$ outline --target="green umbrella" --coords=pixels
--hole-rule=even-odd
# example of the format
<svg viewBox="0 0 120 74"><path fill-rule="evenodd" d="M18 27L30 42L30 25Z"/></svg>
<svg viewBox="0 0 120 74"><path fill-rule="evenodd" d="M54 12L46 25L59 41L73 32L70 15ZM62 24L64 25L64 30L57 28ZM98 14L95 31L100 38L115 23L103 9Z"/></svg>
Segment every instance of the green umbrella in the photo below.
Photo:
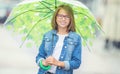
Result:
<svg viewBox="0 0 120 74"><path fill-rule="evenodd" d="M41 42L43 34L51 29L51 22L52 16L56 8L61 4L68 4L73 8L74 12L76 27L77 33L82 37L83 41L83 45L87 45L87 42L90 42L89 40L95 37L95 33L96 29L100 30L100 27L93 15L90 11L85 5L78 1L72 0L32 0L27 0L29 1L24 1L19 4L14 8L13 9L10 15L5 23L6 24L12 24L6 26L10 28L13 27L14 31L19 33L24 34L23 39L23 43L20 45L24 45L23 44L26 39L32 39L38 47ZM88 43L90 44L92 43Z"/></svg>

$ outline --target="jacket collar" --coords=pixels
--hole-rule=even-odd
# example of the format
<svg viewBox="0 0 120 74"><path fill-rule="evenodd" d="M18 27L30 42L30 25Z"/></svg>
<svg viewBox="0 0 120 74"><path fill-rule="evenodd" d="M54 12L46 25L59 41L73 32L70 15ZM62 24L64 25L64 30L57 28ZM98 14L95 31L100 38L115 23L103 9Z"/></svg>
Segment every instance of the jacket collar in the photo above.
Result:
<svg viewBox="0 0 120 74"><path fill-rule="evenodd" d="M68 34L69 37L73 36L73 31L70 31ZM52 30L52 34L57 35L57 30Z"/></svg>

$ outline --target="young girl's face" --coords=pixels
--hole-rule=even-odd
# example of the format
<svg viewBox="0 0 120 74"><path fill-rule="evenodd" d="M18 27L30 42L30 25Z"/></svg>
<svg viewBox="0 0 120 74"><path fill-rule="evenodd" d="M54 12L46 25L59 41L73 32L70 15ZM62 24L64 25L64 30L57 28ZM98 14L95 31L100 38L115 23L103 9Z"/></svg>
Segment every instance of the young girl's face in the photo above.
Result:
<svg viewBox="0 0 120 74"><path fill-rule="evenodd" d="M60 9L57 15L56 21L58 26L58 28L63 28L67 29L67 28L70 23L70 18L67 13L64 9Z"/></svg>

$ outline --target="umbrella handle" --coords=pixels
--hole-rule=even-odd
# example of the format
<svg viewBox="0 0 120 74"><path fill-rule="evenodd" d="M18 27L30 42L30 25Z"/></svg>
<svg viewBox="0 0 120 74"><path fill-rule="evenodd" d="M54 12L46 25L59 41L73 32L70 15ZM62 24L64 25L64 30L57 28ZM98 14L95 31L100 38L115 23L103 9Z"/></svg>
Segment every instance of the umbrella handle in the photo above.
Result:
<svg viewBox="0 0 120 74"><path fill-rule="evenodd" d="M45 70L48 70L52 67L50 65L46 66L45 67L42 63L42 61L40 61L40 64L39 64L41 68Z"/></svg>

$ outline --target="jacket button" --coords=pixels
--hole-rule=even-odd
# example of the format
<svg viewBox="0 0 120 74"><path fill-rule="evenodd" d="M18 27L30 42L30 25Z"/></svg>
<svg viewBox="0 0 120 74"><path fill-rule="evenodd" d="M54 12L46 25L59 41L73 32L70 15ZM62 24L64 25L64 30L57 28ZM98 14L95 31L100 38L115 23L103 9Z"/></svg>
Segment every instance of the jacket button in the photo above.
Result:
<svg viewBox="0 0 120 74"><path fill-rule="evenodd" d="M49 41L49 39L46 40Z"/></svg>
<svg viewBox="0 0 120 74"><path fill-rule="evenodd" d="M67 48L67 46L64 46L64 48Z"/></svg>
<svg viewBox="0 0 120 74"><path fill-rule="evenodd" d="M60 57L63 58L63 56Z"/></svg>
<svg viewBox="0 0 120 74"><path fill-rule="evenodd" d="M61 69L61 67L58 67L58 69Z"/></svg>

